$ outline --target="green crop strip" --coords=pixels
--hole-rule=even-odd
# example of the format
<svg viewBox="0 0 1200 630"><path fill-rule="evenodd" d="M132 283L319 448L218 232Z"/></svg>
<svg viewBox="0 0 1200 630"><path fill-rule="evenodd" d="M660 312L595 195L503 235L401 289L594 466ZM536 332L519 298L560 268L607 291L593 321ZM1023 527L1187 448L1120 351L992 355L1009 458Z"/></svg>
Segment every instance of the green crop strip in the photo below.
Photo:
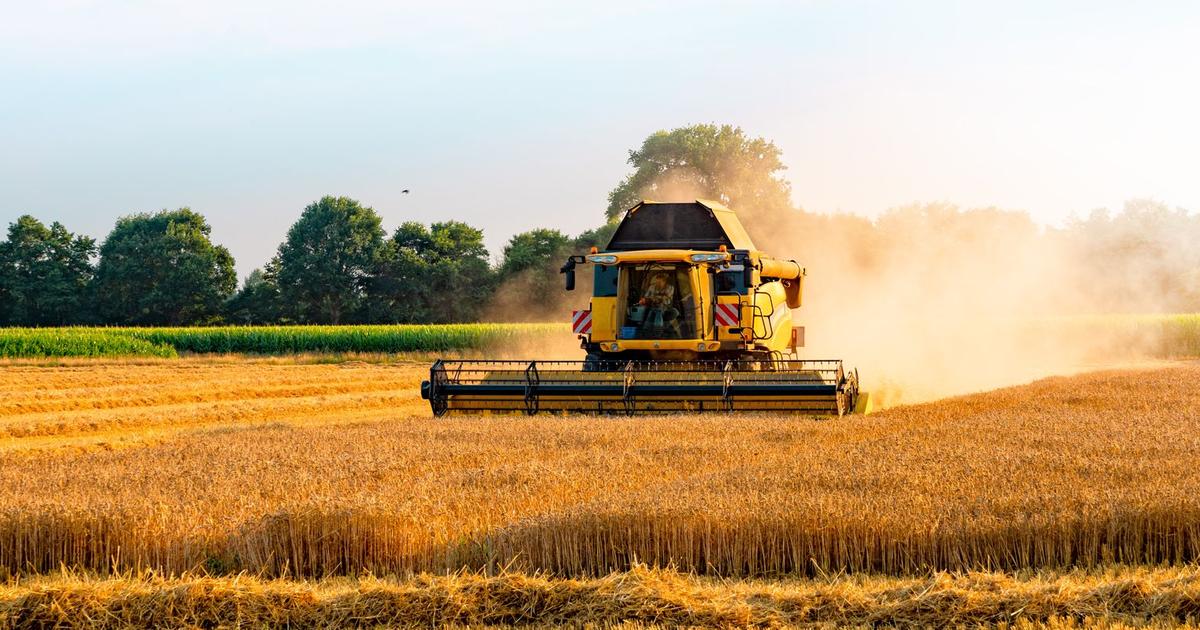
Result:
<svg viewBox="0 0 1200 630"><path fill-rule="evenodd" d="M175 356L179 353L213 354L234 353L270 355L283 355L303 353L375 353L432 352L491 349L536 340L550 334L565 334L565 326L557 324L451 324L443 325L283 326L235 327L139 328L16 328L0 329L0 357L12 358L65 357Z"/></svg>

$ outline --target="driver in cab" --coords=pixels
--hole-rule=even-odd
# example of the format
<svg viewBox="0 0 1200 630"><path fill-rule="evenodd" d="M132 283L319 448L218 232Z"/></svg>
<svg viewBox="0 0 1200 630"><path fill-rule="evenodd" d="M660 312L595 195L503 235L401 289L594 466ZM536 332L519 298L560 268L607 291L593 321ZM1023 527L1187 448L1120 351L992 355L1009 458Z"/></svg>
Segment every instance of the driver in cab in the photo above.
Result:
<svg viewBox="0 0 1200 630"><path fill-rule="evenodd" d="M652 277L649 286L645 289L639 302L640 305L647 306L653 309L664 309L671 306L674 296L674 287L668 282L667 273L659 272Z"/></svg>
<svg viewBox="0 0 1200 630"><path fill-rule="evenodd" d="M651 276L648 286L644 289L638 305L647 310L646 316L641 328L651 337L665 336L679 338L678 330L677 313L672 306L674 298L675 288L667 273L659 272Z"/></svg>

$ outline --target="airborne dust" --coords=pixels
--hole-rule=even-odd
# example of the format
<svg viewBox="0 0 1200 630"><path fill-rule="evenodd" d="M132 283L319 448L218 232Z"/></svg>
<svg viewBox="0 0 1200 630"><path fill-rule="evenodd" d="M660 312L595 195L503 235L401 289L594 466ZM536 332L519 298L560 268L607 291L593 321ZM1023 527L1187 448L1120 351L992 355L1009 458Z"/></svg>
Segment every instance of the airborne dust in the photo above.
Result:
<svg viewBox="0 0 1200 630"><path fill-rule="evenodd" d="M1151 201L1131 201L1117 214L1099 211L1074 219L1061 229L1041 226L1026 213L992 208L964 209L943 202L895 208L872 220L853 214L815 214L797 210L762 211L732 203L758 248L778 258L796 260L807 269L803 306L793 314L806 329L806 358L840 358L859 371L865 389L871 391L877 406L920 401L1026 382L1040 377L1147 360L1158 341L1144 331L1133 334L1119 326L1095 325L1109 315L1135 313L1196 312L1200 304L1200 217ZM557 298L541 298L535 312L561 314L564 322L572 308L585 308L591 287L588 268L582 268L576 293L565 294L556 280ZM579 360L583 354L573 336L510 351L515 356ZM658 188L655 200L680 201L703 197L674 182ZM505 303L505 312L517 312L517 303ZM511 298L527 291L500 291Z"/></svg>
<svg viewBox="0 0 1200 630"><path fill-rule="evenodd" d="M1155 340L1132 335L1121 327L1089 324L1102 314L1194 311L1200 299L1200 254L1193 245L1200 236L1200 220L1151 202L1132 202L1115 218L1099 213L1056 230L1038 225L1026 213L988 209L963 210L944 203L895 208L873 221L850 215L819 215L790 211L760 216L743 212L744 221L758 247L782 258L794 258L807 268L804 306L795 314L806 329L806 356L840 358L859 369L865 385L882 405L918 401L1015 384L1050 375L1147 358Z"/></svg>

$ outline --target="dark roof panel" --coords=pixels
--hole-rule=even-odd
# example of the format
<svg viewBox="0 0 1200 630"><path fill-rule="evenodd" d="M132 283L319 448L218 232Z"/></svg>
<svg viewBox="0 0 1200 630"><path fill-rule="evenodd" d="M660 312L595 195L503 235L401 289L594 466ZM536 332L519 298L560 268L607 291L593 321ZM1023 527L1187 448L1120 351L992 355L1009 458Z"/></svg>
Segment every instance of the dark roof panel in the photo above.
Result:
<svg viewBox="0 0 1200 630"><path fill-rule="evenodd" d="M730 249L738 249L745 236L738 223L736 231L742 232L732 239L723 226L722 218L736 222L732 212L716 203L717 209L711 208L704 203L698 201L681 203L641 202L628 211L608 244L607 251L627 251L651 249L679 249L716 250L723 245ZM717 217L717 212L729 213L729 217Z"/></svg>

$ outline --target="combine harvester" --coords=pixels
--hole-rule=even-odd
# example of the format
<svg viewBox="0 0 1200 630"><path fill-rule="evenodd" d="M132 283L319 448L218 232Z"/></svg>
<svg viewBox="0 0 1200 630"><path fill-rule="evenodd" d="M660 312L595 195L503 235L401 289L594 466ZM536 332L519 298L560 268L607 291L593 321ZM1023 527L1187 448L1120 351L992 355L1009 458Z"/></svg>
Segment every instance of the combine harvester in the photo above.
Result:
<svg viewBox="0 0 1200 630"><path fill-rule="evenodd" d="M775 259L756 249L734 212L716 202L700 200L692 203L663 203L644 201L628 210L605 250L570 258L562 268L568 291L574 290L577 266L593 266L593 293L589 310L573 312L572 327L587 355L583 361L514 361L436 360L420 391L438 417L448 412L500 412L536 414L540 411L630 414L638 413L759 411L827 415L869 411L868 394L859 391L857 372L844 370L841 360L799 359L797 349L803 346L804 329L793 324L792 309L800 307L805 270L795 262Z"/></svg>

